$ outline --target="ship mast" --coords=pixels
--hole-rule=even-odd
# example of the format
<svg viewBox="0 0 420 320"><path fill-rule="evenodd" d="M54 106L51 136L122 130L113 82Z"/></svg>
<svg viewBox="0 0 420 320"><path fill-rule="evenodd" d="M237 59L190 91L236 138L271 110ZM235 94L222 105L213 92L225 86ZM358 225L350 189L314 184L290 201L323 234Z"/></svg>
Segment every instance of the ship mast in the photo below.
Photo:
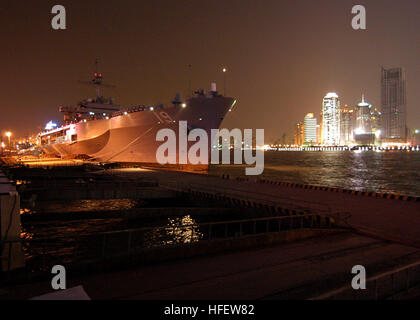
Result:
<svg viewBox="0 0 420 320"><path fill-rule="evenodd" d="M94 77L92 81L95 85L96 89L96 98L98 99L100 96L100 86L102 83L102 75L103 74L99 73L98 68L99 61L97 57L95 60L95 72L93 75Z"/></svg>
<svg viewBox="0 0 420 320"><path fill-rule="evenodd" d="M115 86L113 85L104 84L103 81L103 74L99 72L99 66L98 68L99 63L99 59L97 57L95 60L95 71L93 74L93 79L90 81L78 81L81 83L92 85L94 85L96 90L96 99L98 102L101 98L100 93L100 89L101 85L103 87L115 88Z"/></svg>

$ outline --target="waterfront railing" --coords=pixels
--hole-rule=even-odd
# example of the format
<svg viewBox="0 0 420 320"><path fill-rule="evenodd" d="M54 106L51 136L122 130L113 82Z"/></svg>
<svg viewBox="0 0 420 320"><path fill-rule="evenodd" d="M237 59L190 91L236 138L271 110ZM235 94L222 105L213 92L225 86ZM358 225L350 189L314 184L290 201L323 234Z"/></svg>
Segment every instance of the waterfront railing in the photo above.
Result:
<svg viewBox="0 0 420 320"><path fill-rule="evenodd" d="M92 234L77 234L73 236L60 236L44 238L25 238L13 241L3 241L2 245L6 242L22 242L26 259L26 271L33 274L50 270L53 265L60 264L60 265L98 262L109 259L151 252L156 249L161 250L167 248L181 248L211 244L218 241L237 240L253 237L304 229L312 230L327 229L338 229L337 225L338 215L331 216L315 214L303 214L291 216L282 216L203 223L184 223L180 220L173 220L165 226L140 228L96 233Z"/></svg>

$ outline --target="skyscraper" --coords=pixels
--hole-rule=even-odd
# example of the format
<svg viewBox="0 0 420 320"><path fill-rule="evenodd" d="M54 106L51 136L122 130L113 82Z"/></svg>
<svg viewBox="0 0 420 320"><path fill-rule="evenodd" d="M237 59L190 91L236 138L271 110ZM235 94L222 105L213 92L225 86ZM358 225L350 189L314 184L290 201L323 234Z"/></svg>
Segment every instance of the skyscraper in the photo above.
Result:
<svg viewBox="0 0 420 320"><path fill-rule="evenodd" d="M406 119L407 115L406 110L406 80L405 71L400 67L398 68L386 69L382 68L381 87L381 109L382 109L383 141L406 142Z"/></svg>
<svg viewBox="0 0 420 320"><path fill-rule="evenodd" d="M382 114L377 108L373 107L371 109L371 117L372 133L374 133L376 137L376 142L381 141L382 133Z"/></svg>
<svg viewBox="0 0 420 320"><path fill-rule="evenodd" d="M356 120L355 133L358 134L367 134L372 132L371 115L371 110L372 106L369 103L365 102L364 96L362 96L362 101L356 105Z"/></svg>
<svg viewBox="0 0 420 320"><path fill-rule="evenodd" d="M313 113L310 113L305 116L304 121L304 143L309 145L313 145L317 144L317 121Z"/></svg>
<svg viewBox="0 0 420 320"><path fill-rule="evenodd" d="M321 132L321 128L322 128L321 124L317 124L316 128L317 130L317 144L321 144L322 142L321 136L322 136Z"/></svg>
<svg viewBox="0 0 420 320"><path fill-rule="evenodd" d="M354 139L353 135L354 129L354 110L349 107L346 104L344 107L340 109L341 114L340 117L340 125L341 145L349 145L353 143Z"/></svg>
<svg viewBox="0 0 420 320"><path fill-rule="evenodd" d="M340 145L340 103L338 95L335 93L329 93L323 98L322 111L322 145Z"/></svg>
<svg viewBox="0 0 420 320"><path fill-rule="evenodd" d="M413 129L415 130L411 130L410 138L411 140L412 145L418 145L416 146L420 145L420 129Z"/></svg>
<svg viewBox="0 0 420 320"><path fill-rule="evenodd" d="M304 143L304 125L302 122L298 122L295 127L294 140L294 144L298 146L302 146Z"/></svg>
<svg viewBox="0 0 420 320"><path fill-rule="evenodd" d="M372 105L366 102L364 96L362 96L362 101L356 105L355 111L356 115L355 123L354 138L355 142L359 145L371 145L375 144L376 138L375 134L372 129L372 121L371 117L372 109Z"/></svg>

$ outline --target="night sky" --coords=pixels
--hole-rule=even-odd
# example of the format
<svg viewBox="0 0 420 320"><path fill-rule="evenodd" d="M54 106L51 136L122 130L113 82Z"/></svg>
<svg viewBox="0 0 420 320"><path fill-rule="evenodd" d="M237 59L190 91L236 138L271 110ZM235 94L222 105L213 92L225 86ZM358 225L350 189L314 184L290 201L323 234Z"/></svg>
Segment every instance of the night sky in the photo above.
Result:
<svg viewBox="0 0 420 320"><path fill-rule="evenodd" d="M223 123L223 127L266 128L266 142L280 138L284 131L290 136L294 123L301 121L306 113L313 112L318 116L323 96L330 91L337 91L343 104L355 105L364 92L368 101L376 106L380 104L380 68L403 66L407 70L408 114L408 127L420 127L420 0L367 0L358 2L353 0L151 0L88 0L82 1L2 0L0 4L0 77L1 101L0 131L10 129L21 135L35 133L49 120L61 120L62 116L56 109L61 105L75 105L80 99L94 96L94 88L79 85L78 80L89 80L94 68L94 58L99 58L106 82L117 85L116 89L107 89L104 95L115 97L117 102L123 106L169 102L177 91L184 95L188 92L188 65L192 64L192 88L209 88L211 81L218 81L219 91L223 91L222 67L228 67L227 84L228 95L236 97L238 101L236 112L230 113ZM354 31L351 27L351 7L356 4L364 4L367 10L367 31ZM57 32L51 28L51 8L57 3L67 8L67 30Z"/></svg>

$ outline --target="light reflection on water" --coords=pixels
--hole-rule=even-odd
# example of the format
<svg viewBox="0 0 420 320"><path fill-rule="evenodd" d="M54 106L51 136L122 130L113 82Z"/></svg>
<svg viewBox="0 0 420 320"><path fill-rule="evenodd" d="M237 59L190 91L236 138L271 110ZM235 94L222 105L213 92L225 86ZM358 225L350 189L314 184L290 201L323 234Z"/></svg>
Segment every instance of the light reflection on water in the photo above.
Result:
<svg viewBox="0 0 420 320"><path fill-rule="evenodd" d="M108 211L127 210L135 207L138 203L138 201L130 199L110 199L106 200L85 200L71 201L49 202L41 202L37 204L36 210L44 213L53 212L69 213L74 212L85 212Z"/></svg>
<svg viewBox="0 0 420 320"><path fill-rule="evenodd" d="M420 153L416 152L358 152L282 152L270 151L265 153L265 169L262 178L294 183L326 186L363 191L373 191L381 193L395 193L416 196L420 196ZM234 166L224 165L211 167L209 172L218 174L227 173L233 176L245 176L244 166Z"/></svg>
<svg viewBox="0 0 420 320"><path fill-rule="evenodd" d="M26 214L28 215L33 213L33 210L28 208L21 208L20 210L20 214Z"/></svg>
<svg viewBox="0 0 420 320"><path fill-rule="evenodd" d="M199 224L189 215L185 215L187 216L172 218L174 219L168 218L168 222L166 226L157 228L145 234L146 244L148 247L155 246L165 246L177 244L183 244L197 242L204 236L199 230Z"/></svg>
<svg viewBox="0 0 420 320"><path fill-rule="evenodd" d="M21 234L21 239L30 241L23 241L23 248L27 265L32 270L42 270L55 261L62 263L70 263L84 257L91 258L101 256L104 243L103 235L99 232L108 231L112 228L118 233L107 234L106 245L117 249L118 252L124 252L127 248L127 240L129 236L128 232L123 231L127 228L119 228L115 229L118 225L122 226L123 219L101 219L101 221L95 221L99 219L88 219L85 221L55 223L55 225L48 224L46 230L42 230L42 226L38 225L33 229L28 225ZM203 238L203 234L199 230L199 223L189 215L181 217L169 218L166 222L162 222L154 227L150 230L140 231L133 231L131 243L136 243L136 248L147 248L168 246L192 243L197 242ZM45 241L39 238L50 239ZM135 237L139 237L137 242Z"/></svg>

